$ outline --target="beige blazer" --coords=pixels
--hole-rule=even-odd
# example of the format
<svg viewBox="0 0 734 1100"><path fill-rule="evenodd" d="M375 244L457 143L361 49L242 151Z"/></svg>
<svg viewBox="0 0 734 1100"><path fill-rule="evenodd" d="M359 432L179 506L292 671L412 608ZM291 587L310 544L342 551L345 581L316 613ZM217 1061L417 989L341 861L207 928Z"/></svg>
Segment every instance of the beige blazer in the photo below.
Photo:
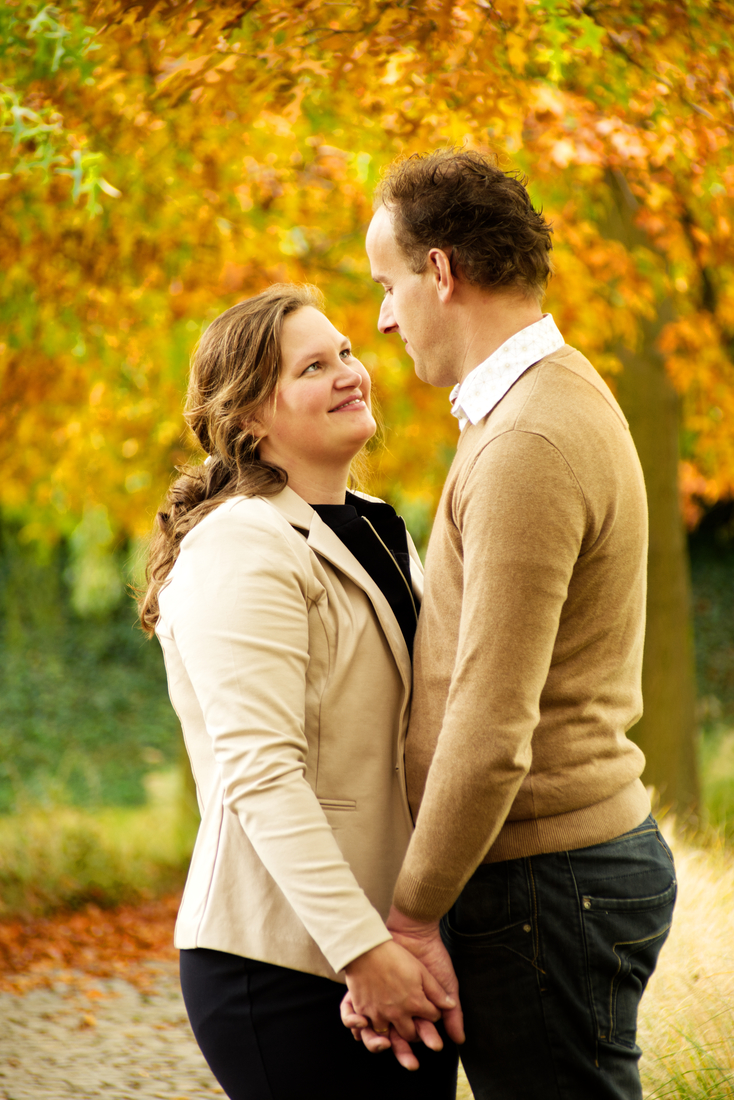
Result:
<svg viewBox="0 0 734 1100"><path fill-rule="evenodd" d="M382 591L315 511L288 487L272 498L234 498L213 511L183 539L180 554L160 597L158 636L164 653L171 699L180 719L196 783L202 818L175 932L176 947L216 949L340 980L344 965L390 937L384 922L412 827L405 787L403 755L411 685L411 661L402 633ZM411 543L414 589L422 595L422 568Z"/></svg>

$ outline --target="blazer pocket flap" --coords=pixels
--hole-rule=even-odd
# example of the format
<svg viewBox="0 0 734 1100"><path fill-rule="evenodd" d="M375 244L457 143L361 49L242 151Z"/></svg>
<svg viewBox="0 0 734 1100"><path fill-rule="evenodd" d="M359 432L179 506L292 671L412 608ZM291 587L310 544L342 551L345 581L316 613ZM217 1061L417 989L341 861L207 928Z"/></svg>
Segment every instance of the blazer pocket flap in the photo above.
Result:
<svg viewBox="0 0 734 1100"><path fill-rule="evenodd" d="M356 800L325 798L319 798L318 800L323 809L328 810L346 810L351 811L356 810Z"/></svg>

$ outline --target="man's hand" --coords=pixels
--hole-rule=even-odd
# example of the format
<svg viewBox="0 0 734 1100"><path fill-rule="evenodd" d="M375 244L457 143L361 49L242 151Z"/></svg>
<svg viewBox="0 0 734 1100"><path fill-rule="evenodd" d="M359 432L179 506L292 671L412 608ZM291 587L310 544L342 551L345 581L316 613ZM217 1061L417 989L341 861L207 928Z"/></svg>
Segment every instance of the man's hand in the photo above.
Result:
<svg viewBox="0 0 734 1100"><path fill-rule="evenodd" d="M465 1040L462 1012L459 999L458 983L450 957L441 939L438 922L420 922L406 916L393 906L390 911L387 922L387 926L395 941L413 954L437 980L455 1002L455 1006L442 1011L443 1020L447 1033L454 1042L461 1045Z"/></svg>
<svg viewBox="0 0 734 1100"><path fill-rule="evenodd" d="M407 1043L422 1040L432 1049L440 1050L443 1044L431 1021L439 1020L443 1012L450 1012L457 1003L414 955L393 941L388 941L359 956L345 967L348 991L342 1003L341 1013L344 1025L359 1033L367 1048L374 1052L392 1048L399 1062L409 1069L417 1069L419 1064Z"/></svg>

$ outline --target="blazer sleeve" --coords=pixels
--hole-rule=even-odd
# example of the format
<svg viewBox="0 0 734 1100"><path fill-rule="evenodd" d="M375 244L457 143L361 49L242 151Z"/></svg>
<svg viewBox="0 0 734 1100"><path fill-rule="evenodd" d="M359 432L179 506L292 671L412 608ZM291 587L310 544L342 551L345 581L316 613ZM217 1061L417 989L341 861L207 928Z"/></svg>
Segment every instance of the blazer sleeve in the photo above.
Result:
<svg viewBox="0 0 734 1100"><path fill-rule="evenodd" d="M305 694L309 654L308 608L323 592L314 580L305 540L283 522L263 500L244 500L218 509L185 538L176 566L176 584L181 593L167 615L173 636L200 706L222 780L226 807L236 814L254 850L336 972L365 951L391 938L381 918L364 894L342 854L316 796L306 778Z"/></svg>

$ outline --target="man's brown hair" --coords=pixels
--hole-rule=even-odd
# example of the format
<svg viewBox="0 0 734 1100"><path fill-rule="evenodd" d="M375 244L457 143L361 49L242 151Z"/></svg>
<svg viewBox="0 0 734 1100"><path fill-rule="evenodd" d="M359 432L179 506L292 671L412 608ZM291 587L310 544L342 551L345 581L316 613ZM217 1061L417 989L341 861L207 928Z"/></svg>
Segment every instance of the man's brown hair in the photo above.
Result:
<svg viewBox="0 0 734 1100"><path fill-rule="evenodd" d="M424 270L429 249L436 247L445 250L450 257L452 270L474 285L486 288L516 287L527 295L541 299L551 272L550 256L552 228L540 212L534 209L525 185L527 180L519 174L500 170L494 157L474 151L449 148L401 159L390 166L379 188L378 197L390 212L397 241L412 270L418 273Z"/></svg>

